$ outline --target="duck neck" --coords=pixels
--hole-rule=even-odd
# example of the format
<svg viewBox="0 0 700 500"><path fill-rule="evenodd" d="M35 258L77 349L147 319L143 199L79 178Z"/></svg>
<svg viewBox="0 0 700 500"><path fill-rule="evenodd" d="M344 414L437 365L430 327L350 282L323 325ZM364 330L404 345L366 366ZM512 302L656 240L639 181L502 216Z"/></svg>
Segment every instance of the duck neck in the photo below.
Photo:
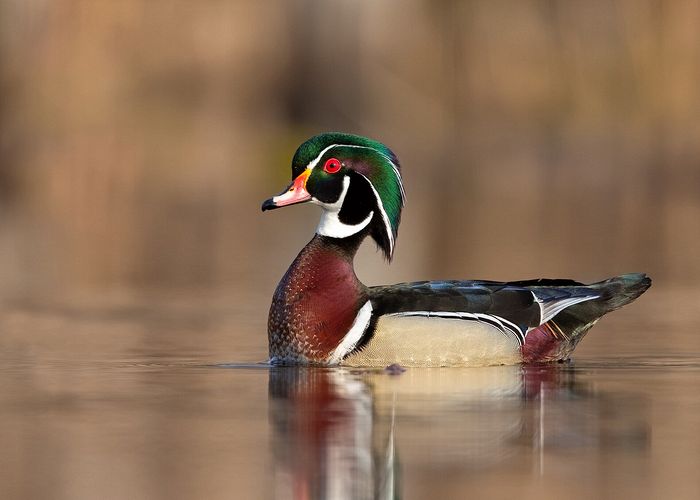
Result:
<svg viewBox="0 0 700 500"><path fill-rule="evenodd" d="M271 358L278 360L324 362L351 328L360 308L367 300L367 289L356 277L353 265L354 257L367 232L362 231L354 235L340 239L317 234L302 250L289 268L279 284L273 298L268 325Z"/></svg>
<svg viewBox="0 0 700 500"><path fill-rule="evenodd" d="M315 247L315 251L328 252L333 252L341 259L348 262L353 265L354 258L361 244L368 233L366 229L355 234L342 238L337 238L316 233L311 241L307 245L307 247Z"/></svg>

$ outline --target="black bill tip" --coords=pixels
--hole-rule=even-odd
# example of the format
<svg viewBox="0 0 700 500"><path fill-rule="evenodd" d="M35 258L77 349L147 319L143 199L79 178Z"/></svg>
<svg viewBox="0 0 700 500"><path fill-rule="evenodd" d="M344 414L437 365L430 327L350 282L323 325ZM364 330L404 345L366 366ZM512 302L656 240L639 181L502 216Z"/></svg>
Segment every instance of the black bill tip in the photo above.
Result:
<svg viewBox="0 0 700 500"><path fill-rule="evenodd" d="M277 208L279 208L278 207L273 200L273 198L271 198L264 201L261 208L263 212L267 210L271 210Z"/></svg>

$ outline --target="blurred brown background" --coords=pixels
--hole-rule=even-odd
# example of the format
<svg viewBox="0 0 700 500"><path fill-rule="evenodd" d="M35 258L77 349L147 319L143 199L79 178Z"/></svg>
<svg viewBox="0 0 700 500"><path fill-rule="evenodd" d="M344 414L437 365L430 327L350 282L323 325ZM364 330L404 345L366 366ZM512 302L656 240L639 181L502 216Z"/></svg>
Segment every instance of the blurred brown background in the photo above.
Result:
<svg viewBox="0 0 700 500"><path fill-rule="evenodd" d="M526 498L605 496L639 498L638 492L669 498L697 498L698 426L696 375L699 356L697 325L700 269L700 0L255 0L0 0L0 317L0 498L168 498L263 498L281 474L272 449L305 459L274 432L275 409L268 411L268 371L200 368L267 359L265 324L273 288L301 247L311 238L319 217L318 206L301 206L262 214L261 201L288 185L293 150L310 135L329 129L356 132L385 141L401 158L408 197L393 264L389 267L367 242L357 259L357 274L367 285L434 278L518 279L545 276L594 280L625 272L647 271L656 284L639 302L604 320L576 354L590 365L577 375L595 391L594 406L567 406L582 398L547 393L547 426L566 445L547 448L546 476L529 477L545 446L510 435L521 423L509 424L504 439L493 440L494 425L522 414L508 403L512 389L496 393L507 403L435 406L418 396L419 418L399 412L401 460L408 493L488 491ZM464 442L480 460L477 468L442 445L426 449L430 421L450 443ZM627 448L615 436L632 436L638 419L649 419L652 448ZM451 402L469 376L457 370L437 396ZM605 390L639 392L650 409L648 414ZM459 441L471 424L487 428L480 441ZM625 432L601 433L599 412ZM368 409L366 396L352 389L353 408ZM579 422L597 441L576 441ZM651 370L655 362L681 368L676 372ZM506 451L500 467L489 458Z"/></svg>
<svg viewBox="0 0 700 500"><path fill-rule="evenodd" d="M369 243L360 253L357 274L369 284L431 278L477 278L508 279L547 276L590 280L629 271L648 271L658 284L690 285L700 280L700 54L700 1L378 1L90 1L0 0L0 291L11 296L62 295L76 290L157 289L205 289L259 295L262 325L273 287L299 249L311 237L319 215L316 207L298 207L262 215L259 203L287 185L291 155L304 138L324 130L351 131L384 140L401 158L408 197L394 264L387 267Z"/></svg>

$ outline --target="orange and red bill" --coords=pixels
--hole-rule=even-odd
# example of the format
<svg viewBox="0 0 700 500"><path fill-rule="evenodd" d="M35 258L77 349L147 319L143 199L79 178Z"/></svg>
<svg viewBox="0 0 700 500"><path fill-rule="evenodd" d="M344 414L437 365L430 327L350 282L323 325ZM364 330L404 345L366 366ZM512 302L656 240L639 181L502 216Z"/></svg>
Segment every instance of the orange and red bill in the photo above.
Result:
<svg viewBox="0 0 700 500"><path fill-rule="evenodd" d="M291 185L282 193L265 201L262 205L262 211L269 210L289 205L301 203L311 200L311 196L306 189L306 183L312 170L307 169L294 179Z"/></svg>

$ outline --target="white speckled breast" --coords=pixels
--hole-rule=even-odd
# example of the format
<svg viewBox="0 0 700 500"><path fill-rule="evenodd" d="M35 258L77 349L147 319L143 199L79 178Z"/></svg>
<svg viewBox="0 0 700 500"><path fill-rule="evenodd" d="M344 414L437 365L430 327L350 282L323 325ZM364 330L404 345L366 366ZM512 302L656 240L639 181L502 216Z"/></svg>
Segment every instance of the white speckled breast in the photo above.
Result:
<svg viewBox="0 0 700 500"><path fill-rule="evenodd" d="M384 316L379 319L373 338L359 351L352 354L343 360L342 365L351 366L385 366L395 363L405 366L421 367L426 366L469 366L508 365L520 363L522 359L519 344L516 339L506 336L496 328L487 323L431 317Z"/></svg>

